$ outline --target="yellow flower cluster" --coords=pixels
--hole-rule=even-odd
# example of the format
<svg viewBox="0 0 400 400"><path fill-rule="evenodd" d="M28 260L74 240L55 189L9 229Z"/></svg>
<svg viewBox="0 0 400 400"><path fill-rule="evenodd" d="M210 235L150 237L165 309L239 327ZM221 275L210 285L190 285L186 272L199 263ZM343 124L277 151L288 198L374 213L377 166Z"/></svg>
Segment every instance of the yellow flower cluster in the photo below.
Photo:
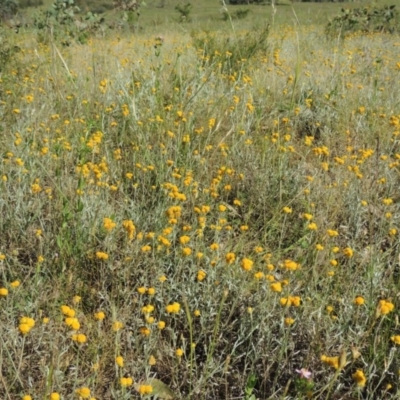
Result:
<svg viewBox="0 0 400 400"><path fill-rule="evenodd" d="M352 377L355 381L359 387L364 387L366 384L367 380L363 371L359 369L354 373L353 372Z"/></svg>
<svg viewBox="0 0 400 400"><path fill-rule="evenodd" d="M327 355L322 355L321 357L321 361L330 366L334 368L335 369L339 369L339 357L337 356L333 357L325 356Z"/></svg>
<svg viewBox="0 0 400 400"><path fill-rule="evenodd" d="M381 301L380 299L377 309L377 316L383 315L387 315L388 314L394 310L394 305L392 302L388 301L382 299Z"/></svg>
<svg viewBox="0 0 400 400"><path fill-rule="evenodd" d="M27 317L22 317L19 322L19 331L24 335L28 334L35 325L35 321L33 318Z"/></svg>
<svg viewBox="0 0 400 400"><path fill-rule="evenodd" d="M292 306L297 307L299 307L301 303L301 298L298 296L290 296L286 297L282 297L280 300L280 304L283 306L288 307Z"/></svg>
<svg viewBox="0 0 400 400"><path fill-rule="evenodd" d="M176 302L173 303L166 306L166 311L171 314L175 314L179 313L180 309L180 304Z"/></svg>

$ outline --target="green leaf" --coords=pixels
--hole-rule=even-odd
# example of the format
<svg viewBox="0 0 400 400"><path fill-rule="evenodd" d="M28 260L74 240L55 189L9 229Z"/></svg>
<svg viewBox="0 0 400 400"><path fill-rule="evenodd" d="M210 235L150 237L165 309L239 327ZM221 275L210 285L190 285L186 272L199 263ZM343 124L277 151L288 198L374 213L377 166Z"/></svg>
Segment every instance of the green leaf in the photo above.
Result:
<svg viewBox="0 0 400 400"><path fill-rule="evenodd" d="M56 242L58 246L59 249L62 249L63 241L62 242L62 237L59 235L57 235L56 238Z"/></svg>
<svg viewBox="0 0 400 400"><path fill-rule="evenodd" d="M153 390L152 395L156 396L161 399L168 400L174 399L176 397L173 391L165 384L161 381L155 378L151 378L145 383L152 386Z"/></svg>

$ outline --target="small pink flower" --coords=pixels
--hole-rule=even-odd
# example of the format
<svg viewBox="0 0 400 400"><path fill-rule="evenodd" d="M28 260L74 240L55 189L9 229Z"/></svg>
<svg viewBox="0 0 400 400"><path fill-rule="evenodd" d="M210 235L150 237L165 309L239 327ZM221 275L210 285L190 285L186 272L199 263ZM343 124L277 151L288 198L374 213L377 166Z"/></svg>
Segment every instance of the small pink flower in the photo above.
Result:
<svg viewBox="0 0 400 400"><path fill-rule="evenodd" d="M308 380L311 379L312 373L306 369L304 368L299 369L301 370L296 369L295 371L300 375L300 378L303 378Z"/></svg>

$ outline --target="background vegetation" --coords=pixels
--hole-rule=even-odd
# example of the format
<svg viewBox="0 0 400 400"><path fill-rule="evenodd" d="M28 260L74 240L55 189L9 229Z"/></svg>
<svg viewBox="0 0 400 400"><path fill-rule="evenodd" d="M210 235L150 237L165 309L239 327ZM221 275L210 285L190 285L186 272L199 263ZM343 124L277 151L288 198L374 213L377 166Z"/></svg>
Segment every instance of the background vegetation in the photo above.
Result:
<svg viewBox="0 0 400 400"><path fill-rule="evenodd" d="M400 392L399 261L399 231L400 104L398 98L400 75L399 38L393 29L366 29L362 23L348 24L366 4L345 4L315 4L226 6L194 3L185 19L172 1L161 4L120 3L99 16L91 8L59 1L51 9L47 2L35 9L3 11L4 22L0 30L0 399L132 399L136 398L191 399L398 399ZM367 12L394 10L370 5Z"/></svg>

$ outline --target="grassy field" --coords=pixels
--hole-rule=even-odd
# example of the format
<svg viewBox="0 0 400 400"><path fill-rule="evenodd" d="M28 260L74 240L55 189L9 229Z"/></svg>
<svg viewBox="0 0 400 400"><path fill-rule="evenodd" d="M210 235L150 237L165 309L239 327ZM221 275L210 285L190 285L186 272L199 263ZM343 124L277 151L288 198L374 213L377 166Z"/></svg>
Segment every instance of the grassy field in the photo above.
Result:
<svg viewBox="0 0 400 400"><path fill-rule="evenodd" d="M159 29L168 31L172 30L184 33L197 28L207 30L227 29L227 23L222 21L224 3L213 0L205 0L194 2L175 0L149 0L142 3L140 14L140 30L150 32ZM251 28L265 22L280 25L323 25L340 12L341 8L348 8L363 7L372 3L370 1L342 2L336 3L332 2L314 3L291 2L290 0L280 0L274 9L269 4L259 5L255 4L243 5L230 5L226 2L227 9L232 13L238 10L249 10L248 17L237 22L240 27ZM82 11L97 10L104 10L104 15L108 20L115 21L121 17L119 13L109 9L114 1L106 0L101 1L95 0L81 0L80 7ZM174 7L178 5L183 5L191 2L192 7L190 15L191 24L178 24L179 14ZM37 9L45 10L50 9L54 0L44 0L43 5ZM380 0L378 4L383 5L400 4L399 0ZM29 8L26 18L29 20L36 12L36 8Z"/></svg>
<svg viewBox="0 0 400 400"><path fill-rule="evenodd" d="M151 3L143 11L143 29L133 33L117 31L66 46L29 28L1 31L0 96L0 399L244 399L398 399L400 395L400 335L399 316L400 275L399 216L400 192L400 37L395 35L357 33L329 38L324 35L325 17L343 4L297 4L278 7L273 21L270 6L250 6L251 15L242 21L213 19L220 7L209 2L209 8L193 6L193 23L174 23L172 3L153 14ZM5 61L16 45L21 50Z"/></svg>

